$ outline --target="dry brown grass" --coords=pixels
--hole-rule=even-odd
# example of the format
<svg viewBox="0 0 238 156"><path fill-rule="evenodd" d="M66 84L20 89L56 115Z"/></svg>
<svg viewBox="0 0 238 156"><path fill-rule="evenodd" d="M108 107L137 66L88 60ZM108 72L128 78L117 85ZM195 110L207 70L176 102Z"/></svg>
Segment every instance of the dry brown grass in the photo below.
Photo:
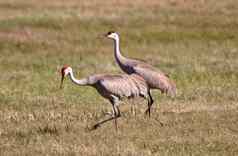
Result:
<svg viewBox="0 0 238 156"><path fill-rule="evenodd" d="M233 155L237 155L238 151L238 127L237 123L238 117L238 70L238 39L237 35L238 29L238 2L234 0L221 1L211 0L202 0L198 1L188 0L158 0L147 1L137 0L131 1L121 0L103 1L55 0L27 0L0 1L0 71L0 155L122 155ZM144 117L145 101L137 100L137 116L133 116L130 111L130 101L126 101L121 107L123 117L119 121L119 132L115 131L113 123L107 123L95 131L89 132L87 128L103 117L105 112L110 110L110 105L104 100L91 88L76 86L67 81L63 90L58 90L60 78L59 70L63 64L70 64L75 70L77 77L83 77L95 73L120 73L121 71L115 63L112 52L112 43L107 40L99 40L98 35L113 29L120 32L122 40L122 50L125 55L146 60L151 64L170 74L177 84L178 90L178 95L174 100L159 94L158 90L153 92L156 103L153 107L152 118Z"/></svg>

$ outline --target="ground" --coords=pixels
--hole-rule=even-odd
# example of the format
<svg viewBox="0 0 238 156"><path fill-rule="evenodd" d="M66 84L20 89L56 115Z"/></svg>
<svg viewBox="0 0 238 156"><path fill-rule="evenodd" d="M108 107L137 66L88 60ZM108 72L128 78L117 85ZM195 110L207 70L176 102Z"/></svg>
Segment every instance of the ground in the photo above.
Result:
<svg viewBox="0 0 238 156"><path fill-rule="evenodd" d="M136 0L129 2L125 0L100 1L56 0L27 0L0 1L0 87L0 155L121 155L146 155L238 155L238 55L238 2L234 0L221 1L211 0L194 1L190 0L156 0L148 1ZM113 54L113 42L98 36L112 30L117 31L121 37L121 51L126 56L145 60L149 63L168 74L176 82L178 91L177 97L173 99L160 94L159 90L152 93L155 100L150 119L143 114L147 103L141 99L135 99L137 113L135 117L130 110L132 101L126 101L121 106L122 116L119 120L119 130L116 131L112 121L93 131L87 131L89 127L104 116L104 112L112 110L110 104L96 93L93 88L76 86L66 79L63 90L59 90L60 78L60 69L65 64L70 65L74 70L76 77L81 78L96 73L122 73L115 62Z"/></svg>

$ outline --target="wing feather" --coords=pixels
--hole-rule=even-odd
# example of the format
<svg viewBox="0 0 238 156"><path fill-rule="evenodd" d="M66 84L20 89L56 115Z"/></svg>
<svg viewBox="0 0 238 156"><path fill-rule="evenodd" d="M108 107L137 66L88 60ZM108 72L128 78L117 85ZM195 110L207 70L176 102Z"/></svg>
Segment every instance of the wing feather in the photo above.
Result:
<svg viewBox="0 0 238 156"><path fill-rule="evenodd" d="M141 76L145 79L148 84L150 88L156 88L160 89L162 93L165 93L173 97L174 96L176 95L176 88L175 83L170 80L168 76L163 73L164 72L154 70L154 68L150 68L149 66L139 65L137 65L133 67L134 72Z"/></svg>
<svg viewBox="0 0 238 156"><path fill-rule="evenodd" d="M109 78L99 80L98 84L99 84L98 86L105 91L100 91L104 93L106 92L106 96L115 95L119 97L129 97L131 94L130 87L128 83L125 79L124 77L117 78L113 77L115 78L111 78L107 79Z"/></svg>

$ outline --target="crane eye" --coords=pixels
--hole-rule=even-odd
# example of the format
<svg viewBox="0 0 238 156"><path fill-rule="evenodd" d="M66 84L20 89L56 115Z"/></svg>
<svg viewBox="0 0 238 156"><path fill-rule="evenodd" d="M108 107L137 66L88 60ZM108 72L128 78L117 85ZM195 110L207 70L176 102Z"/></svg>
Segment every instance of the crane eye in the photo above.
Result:
<svg viewBox="0 0 238 156"><path fill-rule="evenodd" d="M113 31L109 31L107 35L110 35L115 32Z"/></svg>

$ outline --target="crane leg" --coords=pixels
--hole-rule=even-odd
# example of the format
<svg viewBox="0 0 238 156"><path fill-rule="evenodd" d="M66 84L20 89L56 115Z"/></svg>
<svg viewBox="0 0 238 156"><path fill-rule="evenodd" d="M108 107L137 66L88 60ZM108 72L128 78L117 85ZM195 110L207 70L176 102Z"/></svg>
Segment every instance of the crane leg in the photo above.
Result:
<svg viewBox="0 0 238 156"><path fill-rule="evenodd" d="M121 115L119 108L118 104L117 106L116 103L114 101L110 100L111 103L113 107L113 115L111 117L97 123L91 128L90 129L90 130L94 130L101 126L103 124L111 120L114 120L114 122L116 130L118 130L117 117L118 119Z"/></svg>
<svg viewBox="0 0 238 156"><path fill-rule="evenodd" d="M117 113L117 108L114 103L113 105L112 103L113 107L113 112L114 122L116 130L118 130L117 120L117 116L118 112Z"/></svg>
<svg viewBox="0 0 238 156"><path fill-rule="evenodd" d="M111 117L109 118L99 122L92 126L93 127L88 130L94 130L101 126L102 124L106 123L106 122L114 119L116 117Z"/></svg>
<svg viewBox="0 0 238 156"><path fill-rule="evenodd" d="M149 115L150 118L151 110L151 106L153 105L154 101L149 91L148 94L149 96L147 98L148 103L148 107L146 111L144 112Z"/></svg>
<svg viewBox="0 0 238 156"><path fill-rule="evenodd" d="M112 104L113 106L113 112L114 116L113 114L114 120L114 125L115 123L116 132L118 130L117 117L118 119L121 115L119 108L119 106L114 103Z"/></svg>
<svg viewBox="0 0 238 156"><path fill-rule="evenodd" d="M132 100L130 101L132 102L131 108L131 112L136 118L136 105L134 101Z"/></svg>

